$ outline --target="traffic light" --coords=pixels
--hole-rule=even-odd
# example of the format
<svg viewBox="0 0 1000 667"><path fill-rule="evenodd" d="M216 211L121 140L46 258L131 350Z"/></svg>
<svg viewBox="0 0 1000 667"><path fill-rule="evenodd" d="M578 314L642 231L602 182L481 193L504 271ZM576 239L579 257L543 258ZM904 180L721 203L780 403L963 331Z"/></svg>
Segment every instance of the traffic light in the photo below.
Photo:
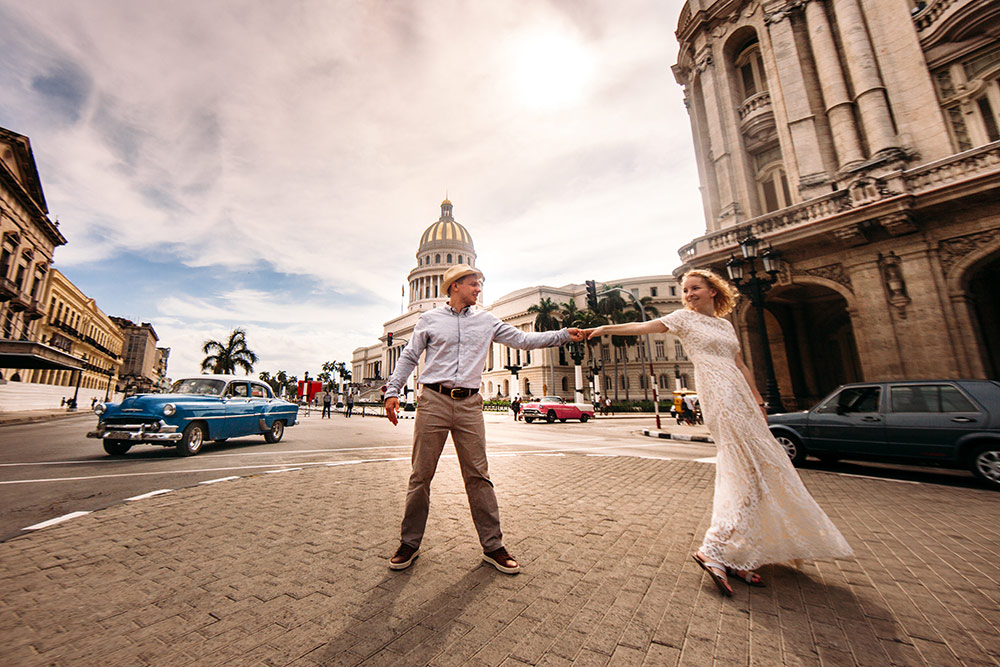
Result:
<svg viewBox="0 0 1000 667"><path fill-rule="evenodd" d="M596 284L594 280L585 281L587 292L587 300L588 306L591 310L596 311L598 307L598 299L597 295Z"/></svg>
<svg viewBox="0 0 1000 667"><path fill-rule="evenodd" d="M393 338L393 334L394 333L390 332L387 335L387 347L391 347L392 345Z"/></svg>

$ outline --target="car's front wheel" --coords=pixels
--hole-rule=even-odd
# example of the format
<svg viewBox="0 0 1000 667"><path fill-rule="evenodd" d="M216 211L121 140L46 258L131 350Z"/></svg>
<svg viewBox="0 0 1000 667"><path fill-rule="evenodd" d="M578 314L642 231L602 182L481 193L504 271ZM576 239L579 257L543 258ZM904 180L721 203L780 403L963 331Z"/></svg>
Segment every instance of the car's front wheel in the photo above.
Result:
<svg viewBox="0 0 1000 667"><path fill-rule="evenodd" d="M798 466L806 459L806 452L800 440L794 436L785 433L775 434L776 440L781 444L793 465Z"/></svg>
<svg viewBox="0 0 1000 667"><path fill-rule="evenodd" d="M1000 490L1000 443L995 442L979 447L973 452L971 460L971 468L973 473L985 482L992 488L996 490Z"/></svg>
<svg viewBox="0 0 1000 667"><path fill-rule="evenodd" d="M126 441L107 439L103 439L103 446L107 454L112 455L122 455L128 452L132 444Z"/></svg>
<svg viewBox="0 0 1000 667"><path fill-rule="evenodd" d="M269 431L265 432L264 436L267 443L277 443L282 439L284 430L284 422L280 420L276 420L273 424Z"/></svg>
<svg viewBox="0 0 1000 667"><path fill-rule="evenodd" d="M546 419L547 423L554 423L556 419L556 415L555 412L550 410L547 414Z"/></svg>
<svg viewBox="0 0 1000 667"><path fill-rule="evenodd" d="M530 417L525 417L524 420L525 422L530 424L531 423L534 421L534 418Z"/></svg>
<svg viewBox="0 0 1000 667"><path fill-rule="evenodd" d="M581 414L581 415L580 419L581 423L585 423L589 420L589 415L587 414Z"/></svg>
<svg viewBox="0 0 1000 667"><path fill-rule="evenodd" d="M177 452L183 456L192 456L198 454L202 447L206 435L204 425L199 422L192 422L184 429L182 437L178 442L176 446Z"/></svg>

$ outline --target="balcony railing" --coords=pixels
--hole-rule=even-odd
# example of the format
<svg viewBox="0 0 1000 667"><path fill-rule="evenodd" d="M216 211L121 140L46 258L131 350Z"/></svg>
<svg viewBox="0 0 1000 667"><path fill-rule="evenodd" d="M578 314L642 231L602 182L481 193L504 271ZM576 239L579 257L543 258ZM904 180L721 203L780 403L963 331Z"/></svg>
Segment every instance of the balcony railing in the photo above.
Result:
<svg viewBox="0 0 1000 667"><path fill-rule="evenodd" d="M839 190L744 222L704 236L680 248L679 255L684 262L707 253L735 247L741 237L749 231L759 237L770 232L816 223L855 210L877 205L886 200L878 198L861 206L854 206L848 190ZM896 173L893 186L902 185L902 192L894 193L890 197L917 196L928 194L947 186L951 186L1000 172L1000 141L970 150L905 171Z"/></svg>

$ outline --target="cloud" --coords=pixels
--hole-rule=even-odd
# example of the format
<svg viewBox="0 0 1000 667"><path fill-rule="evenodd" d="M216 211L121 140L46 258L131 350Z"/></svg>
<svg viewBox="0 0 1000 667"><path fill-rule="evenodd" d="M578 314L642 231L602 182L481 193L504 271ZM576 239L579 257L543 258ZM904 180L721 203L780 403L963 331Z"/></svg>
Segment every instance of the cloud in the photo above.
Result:
<svg viewBox="0 0 1000 667"><path fill-rule="evenodd" d="M420 233L439 216L438 202L448 193L458 218L472 233L491 299L519 287L665 272L677 264L676 248L704 231L689 122L668 66L675 61L674 27L682 2L646 0L619 6L601 2L391 3L373 1L264 3L247 0L223 3L35 0L31 3L0 3L0 29L8 65L0 65L4 125L31 138L50 209L70 243L56 251L56 261L71 279L87 282L99 266L142 255L220 281L249 271L340 295L341 301L315 302L260 283L176 285L180 270L129 273L152 295L139 319L161 318L174 355L232 323L249 322L280 352L282 339L295 340L297 354L320 353L324 346L304 342L318 330L368 318L355 338L323 335L337 341L336 358L344 358L396 313L395 298L414 260ZM98 301L107 312L144 306L103 282ZM261 310L270 308L303 323L301 328L277 322ZM525 61L510 50L528 44L532 57Z"/></svg>

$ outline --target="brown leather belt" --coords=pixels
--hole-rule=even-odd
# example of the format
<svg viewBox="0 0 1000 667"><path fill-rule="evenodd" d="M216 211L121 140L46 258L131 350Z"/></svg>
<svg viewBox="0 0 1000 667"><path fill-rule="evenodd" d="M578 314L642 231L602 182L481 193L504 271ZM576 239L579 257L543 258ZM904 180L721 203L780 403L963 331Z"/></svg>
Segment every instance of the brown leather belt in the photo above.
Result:
<svg viewBox="0 0 1000 667"><path fill-rule="evenodd" d="M480 389L458 388L460 387L452 388L445 387L438 384L425 383L422 386L443 394L447 395L456 400L466 398L474 395L478 393Z"/></svg>

